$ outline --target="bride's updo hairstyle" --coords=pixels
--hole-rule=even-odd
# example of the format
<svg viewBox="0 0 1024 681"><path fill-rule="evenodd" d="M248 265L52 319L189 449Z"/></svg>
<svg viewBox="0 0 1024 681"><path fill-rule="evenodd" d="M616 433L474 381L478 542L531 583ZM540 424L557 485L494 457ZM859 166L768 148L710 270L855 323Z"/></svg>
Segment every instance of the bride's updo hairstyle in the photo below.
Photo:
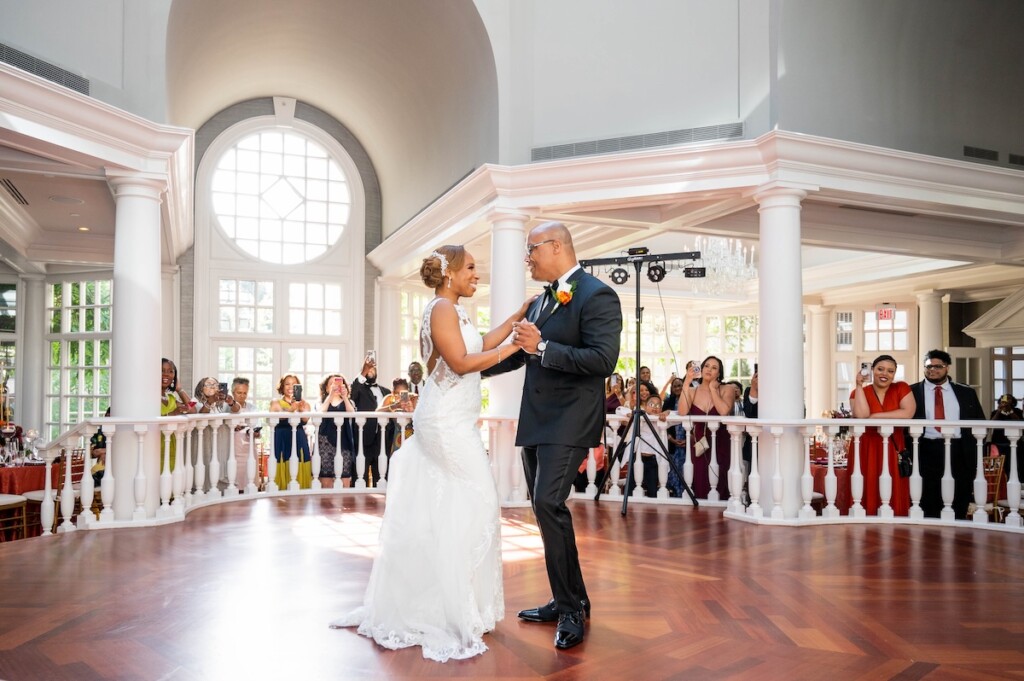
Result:
<svg viewBox="0 0 1024 681"><path fill-rule="evenodd" d="M465 247L458 245L445 245L437 248L423 260L420 270L421 279L428 288L435 289L442 285L446 277L461 269L464 263Z"/></svg>

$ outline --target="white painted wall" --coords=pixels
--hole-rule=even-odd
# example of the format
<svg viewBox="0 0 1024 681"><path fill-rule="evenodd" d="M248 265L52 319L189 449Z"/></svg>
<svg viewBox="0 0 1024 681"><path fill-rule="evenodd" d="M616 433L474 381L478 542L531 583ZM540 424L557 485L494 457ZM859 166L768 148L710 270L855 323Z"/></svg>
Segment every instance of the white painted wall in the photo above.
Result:
<svg viewBox="0 0 1024 681"><path fill-rule="evenodd" d="M128 2L124 0L42 0L0 0L0 42L89 79L93 97L156 122L166 122L165 40L167 21L171 0L147 0L143 2Z"/></svg>
<svg viewBox="0 0 1024 681"><path fill-rule="evenodd" d="M1021 47L1021 31L1024 27L1024 4L1016 0L815 0L789 0L780 4L779 33L778 124L783 129L959 159L964 145L979 146L1001 151L1000 164L1006 164L1008 151L1024 154L1024 51Z"/></svg>

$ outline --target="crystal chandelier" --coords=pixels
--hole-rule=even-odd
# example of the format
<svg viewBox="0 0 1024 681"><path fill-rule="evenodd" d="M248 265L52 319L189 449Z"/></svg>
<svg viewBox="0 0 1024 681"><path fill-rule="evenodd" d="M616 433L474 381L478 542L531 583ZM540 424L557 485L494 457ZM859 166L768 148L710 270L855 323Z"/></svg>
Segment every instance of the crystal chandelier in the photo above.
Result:
<svg viewBox="0 0 1024 681"><path fill-rule="evenodd" d="M701 257L690 266L705 269L705 277L687 279L692 283L694 291L707 295L736 295L744 292L749 281L757 278L757 268L755 260L755 248L752 244L749 249L738 239L713 236L697 236L692 250L701 252Z"/></svg>

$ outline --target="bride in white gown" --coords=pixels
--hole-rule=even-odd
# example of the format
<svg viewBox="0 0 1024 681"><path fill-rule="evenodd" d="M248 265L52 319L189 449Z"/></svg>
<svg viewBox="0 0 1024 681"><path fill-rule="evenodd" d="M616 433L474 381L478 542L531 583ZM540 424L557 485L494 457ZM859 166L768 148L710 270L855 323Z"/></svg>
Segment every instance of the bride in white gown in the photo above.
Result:
<svg viewBox="0 0 1024 681"><path fill-rule="evenodd" d="M421 328L421 351L430 372L413 416L414 433L392 457L378 555L374 562L362 607L331 623L334 628L358 626L358 632L391 649L421 645L423 657L442 662L481 654L488 648L481 637L504 617L499 506L496 489L477 426L481 406L480 373L520 349L500 343L510 335L513 323L524 317L529 302L501 325L481 337L458 300L473 295L479 278L473 256L460 246L441 246L424 260L420 277L437 295L425 308Z"/></svg>

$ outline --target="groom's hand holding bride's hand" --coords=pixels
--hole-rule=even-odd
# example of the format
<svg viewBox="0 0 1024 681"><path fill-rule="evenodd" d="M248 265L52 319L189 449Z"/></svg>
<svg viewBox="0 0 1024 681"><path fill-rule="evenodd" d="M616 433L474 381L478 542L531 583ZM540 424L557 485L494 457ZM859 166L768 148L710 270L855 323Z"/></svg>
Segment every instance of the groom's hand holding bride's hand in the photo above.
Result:
<svg viewBox="0 0 1024 681"><path fill-rule="evenodd" d="M523 320L514 324L512 338L512 344L522 349L528 353L536 354L537 350L537 344L541 341L541 336L538 327L531 322Z"/></svg>

